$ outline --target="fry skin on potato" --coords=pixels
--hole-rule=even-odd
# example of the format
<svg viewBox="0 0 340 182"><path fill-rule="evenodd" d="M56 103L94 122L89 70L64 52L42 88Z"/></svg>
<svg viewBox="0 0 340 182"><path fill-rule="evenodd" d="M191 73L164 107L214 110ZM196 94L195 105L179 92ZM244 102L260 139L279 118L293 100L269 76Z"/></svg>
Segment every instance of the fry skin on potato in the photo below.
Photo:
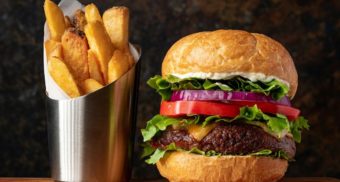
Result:
<svg viewBox="0 0 340 182"><path fill-rule="evenodd" d="M62 37L62 42L61 42L63 50L64 61L70 70L72 74L78 83L83 83L81 82L89 78L89 73L87 57L88 44L85 36L80 36L74 28L70 28L65 31L65 32Z"/></svg>
<svg viewBox="0 0 340 182"><path fill-rule="evenodd" d="M114 48L106 31L102 23L98 21L94 22L88 22L88 23L85 27L85 32L88 42L90 49L93 50L98 60L100 67L104 80L105 84L106 83L108 79L107 75L108 63L112 56L114 49Z"/></svg>
<svg viewBox="0 0 340 182"><path fill-rule="evenodd" d="M93 3L92 3L88 5L83 9L85 9L85 13L86 21L89 22L95 22L97 21L102 22L102 19L98 9Z"/></svg>
<svg viewBox="0 0 340 182"><path fill-rule="evenodd" d="M119 49L122 50L128 50L128 46L129 18L129 12L128 8L124 7L114 7L105 11L103 15L103 22L107 32L110 37L112 43L113 43L114 47Z"/></svg>
<svg viewBox="0 0 340 182"><path fill-rule="evenodd" d="M51 39L46 41L45 42L44 44L46 53L47 61L49 61L51 57L57 57L63 59L62 50L62 46L60 42L55 41Z"/></svg>
<svg viewBox="0 0 340 182"><path fill-rule="evenodd" d="M102 74L100 70L99 63L97 58L94 52L90 49L89 51L88 49L88 64L89 68L90 78L94 79L100 83L100 84L104 84L104 82Z"/></svg>
<svg viewBox="0 0 340 182"><path fill-rule="evenodd" d="M69 16L65 16L64 18L65 24L65 29L66 29L73 26L72 22Z"/></svg>
<svg viewBox="0 0 340 182"><path fill-rule="evenodd" d="M90 79L85 80L83 84L83 89L86 94L93 92L103 87L104 86L95 80L90 78Z"/></svg>
<svg viewBox="0 0 340 182"><path fill-rule="evenodd" d="M80 96L81 94L74 79L72 75L68 69L66 65L61 59L54 57L52 57L48 63L48 70L51 76L59 86L66 94L72 98L74 98Z"/></svg>
<svg viewBox="0 0 340 182"><path fill-rule="evenodd" d="M128 55L128 60L129 68L133 67L135 63L134 59L132 55L129 50L127 52L126 50L127 57Z"/></svg>
<svg viewBox="0 0 340 182"><path fill-rule="evenodd" d="M84 31L84 27L86 26L87 22L85 17L85 13L80 9L78 10L77 10L73 18L73 24L77 30Z"/></svg>
<svg viewBox="0 0 340 182"><path fill-rule="evenodd" d="M65 26L66 27L63 13L61 10L55 3L50 0L45 0L44 7L45 14L50 33L51 39L58 41L60 41L63 34L65 30Z"/></svg>
<svg viewBox="0 0 340 182"><path fill-rule="evenodd" d="M81 95L93 92L116 80L128 71L135 63L132 55L129 49L128 37L129 27L129 10L125 7L114 7L106 11L102 17L97 7L93 4L87 5L83 10L78 9L72 17L65 16L60 8L51 0L45 0L44 9L47 23L50 33L50 39L44 43L48 66L48 70L51 76L63 91L72 98L81 96Z"/></svg>
<svg viewBox="0 0 340 182"><path fill-rule="evenodd" d="M118 50L115 50L113 55L108 65L108 83L112 83L113 82L123 75L125 73L128 71L129 67L128 59L129 59L127 54L125 54L121 51L117 49Z"/></svg>

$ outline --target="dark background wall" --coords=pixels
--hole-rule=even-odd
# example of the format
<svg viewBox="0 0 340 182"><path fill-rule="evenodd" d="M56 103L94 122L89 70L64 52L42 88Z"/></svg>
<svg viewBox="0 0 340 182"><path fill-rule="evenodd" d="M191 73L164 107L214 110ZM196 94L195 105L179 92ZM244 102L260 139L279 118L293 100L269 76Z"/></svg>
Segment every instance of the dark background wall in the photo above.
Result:
<svg viewBox="0 0 340 182"><path fill-rule="evenodd" d="M303 115L309 119L311 126L311 131L303 133L303 142L298 145L296 161L291 163L287 176L330 176L340 178L340 133L339 112L340 74L339 63L340 1L334 0L316 0L312 1L304 0L295 1L291 0L249 0L245 1L233 0L173 0L169 1L161 0L133 0L121 1L96 1L100 6L102 10L113 5L124 5L129 7L131 12L131 42L140 44L143 49L138 118L137 129L143 128L147 120L157 113L159 105L160 97L145 84L146 80L153 75L160 73L161 62L168 48L181 37L194 32L219 29L240 29L267 34L282 43L290 52L295 61L299 76L299 87L293 105L301 109ZM44 21L43 0L1 0L0 7L0 176L50 176L48 157L46 126L45 99L42 64L42 29ZM154 167L145 165L136 155L133 175L137 178L156 177L157 173ZM140 134L136 138L140 140ZM136 153L140 151L137 147Z"/></svg>

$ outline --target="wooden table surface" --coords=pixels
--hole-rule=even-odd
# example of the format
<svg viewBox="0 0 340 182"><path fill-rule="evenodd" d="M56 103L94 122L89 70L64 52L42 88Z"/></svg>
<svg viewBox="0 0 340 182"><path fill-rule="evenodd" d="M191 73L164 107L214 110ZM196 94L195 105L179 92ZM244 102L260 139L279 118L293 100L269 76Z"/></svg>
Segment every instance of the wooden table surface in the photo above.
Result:
<svg viewBox="0 0 340 182"><path fill-rule="evenodd" d="M322 178L316 177L314 178L286 178L280 181L281 182L340 182L340 180L339 179L331 178ZM0 178L0 182L53 182L53 180L52 179L44 178ZM138 181L134 180L131 182L166 182L166 180L156 180L142 181Z"/></svg>

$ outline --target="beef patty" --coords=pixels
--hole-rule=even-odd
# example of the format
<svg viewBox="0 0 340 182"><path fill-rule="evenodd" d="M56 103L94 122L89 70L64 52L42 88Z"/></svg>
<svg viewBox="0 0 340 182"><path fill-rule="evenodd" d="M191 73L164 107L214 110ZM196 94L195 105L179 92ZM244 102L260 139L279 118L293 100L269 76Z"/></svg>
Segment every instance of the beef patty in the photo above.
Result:
<svg viewBox="0 0 340 182"><path fill-rule="evenodd" d="M280 139L277 138L267 133L260 128L256 126L245 124L220 124L211 131L200 141L198 141L190 135L186 129L173 129L169 128L158 136L153 139L151 143L154 147L160 148L164 148L171 143L175 143L179 147L184 149L189 150L194 147L204 151L208 151L213 150L224 155L230 154L233 155L244 155L259 151L265 149L269 149L275 152L281 150L285 152L290 159L294 157L296 150L295 143L291 137L286 136Z"/></svg>

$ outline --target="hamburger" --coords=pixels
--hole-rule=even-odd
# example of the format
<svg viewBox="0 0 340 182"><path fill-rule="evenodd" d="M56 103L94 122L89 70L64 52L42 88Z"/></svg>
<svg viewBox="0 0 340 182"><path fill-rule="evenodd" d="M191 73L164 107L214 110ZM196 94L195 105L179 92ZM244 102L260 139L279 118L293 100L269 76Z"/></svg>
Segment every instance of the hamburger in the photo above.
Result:
<svg viewBox="0 0 340 182"><path fill-rule="evenodd" d="M296 150L295 142L301 143L301 131L309 128L307 120L300 116L300 111L292 106L290 101L296 93L298 84L298 76L292 58L286 49L278 42L264 35L237 30L218 30L209 32L201 32L189 35L176 42L167 53L162 64L162 75L157 75L149 79L147 83L161 95L160 113L148 121L145 128L141 130L144 142L144 151L142 157L146 157L146 162L150 164L156 164L161 175L171 181L238 182L257 182L276 181L283 177L288 167L288 161L293 161Z"/></svg>

